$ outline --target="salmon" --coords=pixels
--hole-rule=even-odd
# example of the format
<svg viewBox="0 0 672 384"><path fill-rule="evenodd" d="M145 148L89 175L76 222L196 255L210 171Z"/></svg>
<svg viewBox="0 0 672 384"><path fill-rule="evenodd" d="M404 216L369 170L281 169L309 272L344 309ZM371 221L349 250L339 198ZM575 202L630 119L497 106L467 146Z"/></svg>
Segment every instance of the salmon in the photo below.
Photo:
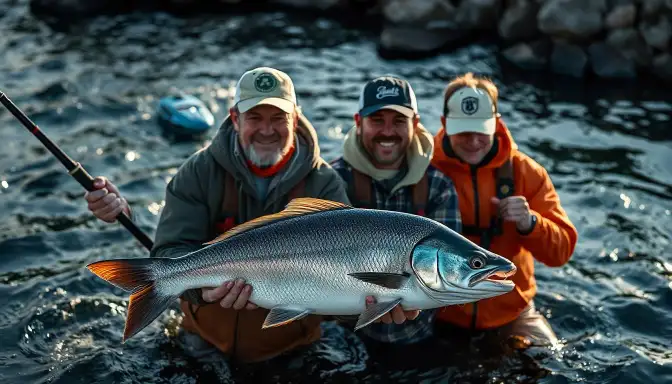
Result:
<svg viewBox="0 0 672 384"><path fill-rule="evenodd" d="M242 278L254 288L249 301L269 311L262 328L281 326L311 314L346 316L358 315L356 330L369 325L399 304L404 310L421 310L473 302L510 292L515 286L507 277L515 273L516 268L512 262L481 247L437 221L408 213L356 208L336 202L312 198L300 198L290 201L283 211L258 218L239 225L206 243L198 250L176 258L143 258L103 260L86 265L93 274L114 285L131 293L122 342L132 337L152 322L187 289L218 286L227 281ZM377 303L366 308L365 299L369 295L376 297Z"/></svg>

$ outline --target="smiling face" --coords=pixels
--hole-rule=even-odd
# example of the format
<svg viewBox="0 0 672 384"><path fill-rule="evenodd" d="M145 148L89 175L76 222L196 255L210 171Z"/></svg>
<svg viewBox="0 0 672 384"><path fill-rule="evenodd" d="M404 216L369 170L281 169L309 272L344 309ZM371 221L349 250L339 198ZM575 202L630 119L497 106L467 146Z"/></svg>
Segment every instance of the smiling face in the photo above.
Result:
<svg viewBox="0 0 672 384"><path fill-rule="evenodd" d="M448 84L444 93L444 111L441 120L442 126L449 139L455 155L468 164L475 165L480 164L493 147L495 134L497 129L498 109L498 99L499 91L493 82L484 78L477 78L472 73L468 73L455 79Z"/></svg>
<svg viewBox="0 0 672 384"><path fill-rule="evenodd" d="M247 159L258 167L267 167L278 163L290 150L294 142L294 134L298 121L296 113L290 114L272 105L259 105L243 113L238 113L234 108L230 111L235 130L239 133L239 138L241 146Z"/></svg>
<svg viewBox="0 0 672 384"><path fill-rule="evenodd" d="M469 132L464 132L462 133L448 135L451 146L456 156L468 164L475 165L479 164L491 150L494 143L494 135L490 135L481 133ZM445 117L442 117L442 122L445 127Z"/></svg>
<svg viewBox="0 0 672 384"><path fill-rule="evenodd" d="M364 117L356 113L355 118L358 139L362 147L368 154L371 161L376 168L383 169L398 169L403 160L418 123L418 117L408 117L403 114L393 110L383 109Z"/></svg>

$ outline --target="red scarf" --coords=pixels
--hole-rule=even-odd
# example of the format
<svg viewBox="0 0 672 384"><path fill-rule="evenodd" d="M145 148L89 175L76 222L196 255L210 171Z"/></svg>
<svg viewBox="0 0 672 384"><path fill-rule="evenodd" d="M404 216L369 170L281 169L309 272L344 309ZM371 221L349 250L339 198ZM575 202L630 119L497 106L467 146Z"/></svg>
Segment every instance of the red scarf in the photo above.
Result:
<svg viewBox="0 0 672 384"><path fill-rule="evenodd" d="M269 177L274 175L281 170L284 166L291 158L295 151L294 145L292 145L287 153L280 161L273 165L268 167L262 168L257 166L248 160L247 161L248 168L256 175L260 177Z"/></svg>

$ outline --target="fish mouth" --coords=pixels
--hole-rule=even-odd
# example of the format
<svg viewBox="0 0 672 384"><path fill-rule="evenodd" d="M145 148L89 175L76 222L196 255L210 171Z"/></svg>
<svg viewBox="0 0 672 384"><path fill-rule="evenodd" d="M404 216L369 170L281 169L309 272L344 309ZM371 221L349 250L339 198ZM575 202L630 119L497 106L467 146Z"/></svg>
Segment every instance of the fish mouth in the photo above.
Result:
<svg viewBox="0 0 672 384"><path fill-rule="evenodd" d="M489 286L494 286L494 288L500 288L510 290L514 285L513 281L507 279L515 274L517 269L512 263L510 266L501 266L487 271L483 271L474 275L470 280L468 285L470 288L480 283L487 282Z"/></svg>

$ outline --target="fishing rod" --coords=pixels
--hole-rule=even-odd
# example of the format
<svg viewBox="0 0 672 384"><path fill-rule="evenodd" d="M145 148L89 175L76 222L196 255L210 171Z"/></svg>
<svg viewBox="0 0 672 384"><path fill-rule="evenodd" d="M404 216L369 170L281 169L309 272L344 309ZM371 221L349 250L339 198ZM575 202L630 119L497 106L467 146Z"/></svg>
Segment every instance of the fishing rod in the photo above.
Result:
<svg viewBox="0 0 672 384"><path fill-rule="evenodd" d="M84 169L80 163L73 160L46 136L35 123L30 120L1 90L0 93L0 101L24 126L31 133L63 164L68 171L68 174L76 180L88 191L94 191L94 180L88 172ZM153 242L143 231L134 224L126 214L122 211L116 218L127 230L149 250L153 248Z"/></svg>

